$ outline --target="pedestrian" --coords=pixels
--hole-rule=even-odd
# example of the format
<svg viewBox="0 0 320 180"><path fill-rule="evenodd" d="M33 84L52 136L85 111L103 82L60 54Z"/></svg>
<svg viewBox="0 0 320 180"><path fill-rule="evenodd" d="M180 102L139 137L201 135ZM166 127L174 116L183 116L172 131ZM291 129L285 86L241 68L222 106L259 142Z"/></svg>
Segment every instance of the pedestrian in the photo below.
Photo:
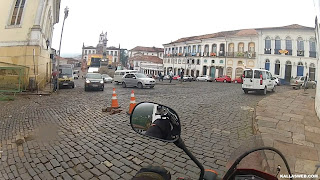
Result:
<svg viewBox="0 0 320 180"><path fill-rule="evenodd" d="M182 83L183 82L184 70L183 68L180 74L180 83Z"/></svg>
<svg viewBox="0 0 320 180"><path fill-rule="evenodd" d="M53 85L54 85L53 88L53 92L56 92L57 91L58 79L58 72L57 71L53 71L52 73Z"/></svg>
<svg viewBox="0 0 320 180"><path fill-rule="evenodd" d="M308 74L307 72L304 80L303 88L304 86L304 91L306 91L308 79Z"/></svg>
<svg viewBox="0 0 320 180"><path fill-rule="evenodd" d="M169 73L170 82L171 84L173 77L173 73L171 69Z"/></svg>
<svg viewBox="0 0 320 180"><path fill-rule="evenodd" d="M164 79L164 75L161 71L160 73L160 75L162 82Z"/></svg>

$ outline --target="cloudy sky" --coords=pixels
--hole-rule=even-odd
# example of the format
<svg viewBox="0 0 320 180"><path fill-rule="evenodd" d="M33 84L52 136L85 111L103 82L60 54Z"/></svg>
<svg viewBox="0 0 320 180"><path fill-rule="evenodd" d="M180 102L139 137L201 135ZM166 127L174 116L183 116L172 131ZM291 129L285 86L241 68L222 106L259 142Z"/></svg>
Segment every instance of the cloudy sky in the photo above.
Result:
<svg viewBox="0 0 320 180"><path fill-rule="evenodd" d="M267 1L259 0L163 0L159 1L153 0L61 0L60 22L55 25L52 47L58 50L65 6L69 6L69 15L65 22L61 51L62 56L71 56L71 54L81 54L82 44L96 46L98 42L99 34L103 31L108 33L108 46L113 46L130 49L136 46L159 47L163 47L162 45L178 39L184 37L200 35L230 30L253 28L283 26L293 24L298 24L311 27L314 27L315 15L314 0L269 0Z"/></svg>

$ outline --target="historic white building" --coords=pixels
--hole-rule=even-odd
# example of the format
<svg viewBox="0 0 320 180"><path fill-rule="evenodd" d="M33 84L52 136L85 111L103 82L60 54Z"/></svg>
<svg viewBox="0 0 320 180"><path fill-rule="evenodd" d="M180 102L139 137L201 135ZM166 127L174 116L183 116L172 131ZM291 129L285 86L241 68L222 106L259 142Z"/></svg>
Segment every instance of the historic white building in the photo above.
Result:
<svg viewBox="0 0 320 180"><path fill-rule="evenodd" d="M137 70L140 72L147 74L157 75L159 72L163 72L163 66L164 68L163 61L163 54L164 48L148 47L137 46L129 51L129 62L131 69Z"/></svg>
<svg viewBox="0 0 320 180"><path fill-rule="evenodd" d="M315 76L316 53L315 48L315 37L314 28L306 27L295 24L287 26L268 28L249 29L219 32L211 34L182 38L170 43L164 45L164 70L167 74L171 68L175 74L179 74L181 69L185 69L185 73L193 76L208 75L215 77L226 74L232 77L232 79L240 76L245 68L262 68L270 70L273 75L287 81L292 77L304 75L309 72L311 79L317 79Z"/></svg>

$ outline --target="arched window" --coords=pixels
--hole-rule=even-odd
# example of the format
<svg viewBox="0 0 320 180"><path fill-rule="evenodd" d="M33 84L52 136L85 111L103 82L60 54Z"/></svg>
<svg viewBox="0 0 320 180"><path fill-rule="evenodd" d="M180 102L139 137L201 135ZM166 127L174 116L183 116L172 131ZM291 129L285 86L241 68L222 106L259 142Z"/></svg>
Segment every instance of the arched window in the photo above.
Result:
<svg viewBox="0 0 320 180"><path fill-rule="evenodd" d="M309 46L310 50L309 53L309 57L313 57L316 58L316 42L314 38L310 38L309 42Z"/></svg>
<svg viewBox="0 0 320 180"><path fill-rule="evenodd" d="M230 77L232 77L232 70L233 72L232 67L228 67L227 70L226 74L227 73L226 75Z"/></svg>
<svg viewBox="0 0 320 180"><path fill-rule="evenodd" d="M203 75L207 75L207 66L203 66Z"/></svg>
<svg viewBox="0 0 320 180"><path fill-rule="evenodd" d="M188 53L191 53L191 46L188 46Z"/></svg>
<svg viewBox="0 0 320 180"><path fill-rule="evenodd" d="M287 49L288 53L285 54L287 55L292 55L292 41L290 37L286 37L286 51Z"/></svg>
<svg viewBox="0 0 320 180"><path fill-rule="evenodd" d="M200 63L200 59L197 59L197 65L201 64Z"/></svg>
<svg viewBox="0 0 320 180"><path fill-rule="evenodd" d="M304 67L302 62L298 62L297 71L297 76L303 76Z"/></svg>
<svg viewBox="0 0 320 180"><path fill-rule="evenodd" d="M274 54L280 54L279 50L281 50L281 40L279 36L278 35L275 39L275 49Z"/></svg>
<svg viewBox="0 0 320 180"><path fill-rule="evenodd" d="M302 38L300 36L297 40L297 56L304 56L304 42Z"/></svg>
<svg viewBox="0 0 320 180"><path fill-rule="evenodd" d="M265 69L268 70L270 69L270 60L268 59L266 59L265 64Z"/></svg>
<svg viewBox="0 0 320 180"><path fill-rule="evenodd" d="M238 61L238 66L242 66L243 64L243 62L242 61Z"/></svg>
<svg viewBox="0 0 320 180"><path fill-rule="evenodd" d="M286 65L292 65L291 61L286 61Z"/></svg>
<svg viewBox="0 0 320 180"><path fill-rule="evenodd" d="M315 68L315 64L314 63L310 63L310 68Z"/></svg>
<svg viewBox="0 0 320 180"><path fill-rule="evenodd" d="M239 44L238 42L238 52L243 53L244 51L244 43L240 42Z"/></svg>
<svg viewBox="0 0 320 180"><path fill-rule="evenodd" d="M192 48L192 53L196 53L196 45L193 45Z"/></svg>
<svg viewBox="0 0 320 180"><path fill-rule="evenodd" d="M198 45L197 52L197 53L201 53L201 45Z"/></svg>
<svg viewBox="0 0 320 180"><path fill-rule="evenodd" d="M276 60L275 65L275 73L273 74L278 75L280 74L280 61L278 60Z"/></svg>
<svg viewBox="0 0 320 180"><path fill-rule="evenodd" d="M217 45L216 44L212 44L212 47L211 52L213 53L217 53Z"/></svg>
<svg viewBox="0 0 320 180"><path fill-rule="evenodd" d="M270 37L266 37L265 40L265 54L271 54L271 41Z"/></svg>
<svg viewBox="0 0 320 180"><path fill-rule="evenodd" d="M192 60L192 64L195 64L195 60L193 58Z"/></svg>
<svg viewBox="0 0 320 180"><path fill-rule="evenodd" d="M248 46L249 52L253 53L254 51L255 53L255 43L254 42L250 42Z"/></svg>
<svg viewBox="0 0 320 180"><path fill-rule="evenodd" d="M244 70L242 69L244 68L236 68L236 78L238 78L242 76Z"/></svg>

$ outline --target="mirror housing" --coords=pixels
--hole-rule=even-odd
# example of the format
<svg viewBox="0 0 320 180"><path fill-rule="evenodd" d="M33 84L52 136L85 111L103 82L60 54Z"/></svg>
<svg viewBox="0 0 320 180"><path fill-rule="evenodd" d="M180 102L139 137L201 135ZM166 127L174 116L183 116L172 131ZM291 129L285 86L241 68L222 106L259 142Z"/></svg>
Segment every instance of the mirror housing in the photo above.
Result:
<svg viewBox="0 0 320 180"><path fill-rule="evenodd" d="M166 142L175 142L180 139L181 130L181 126L179 118L177 113L172 109L166 106L159 104L151 102L142 102L137 104L133 110L130 117L130 123L133 130L139 134L150 138L155 139Z"/></svg>

